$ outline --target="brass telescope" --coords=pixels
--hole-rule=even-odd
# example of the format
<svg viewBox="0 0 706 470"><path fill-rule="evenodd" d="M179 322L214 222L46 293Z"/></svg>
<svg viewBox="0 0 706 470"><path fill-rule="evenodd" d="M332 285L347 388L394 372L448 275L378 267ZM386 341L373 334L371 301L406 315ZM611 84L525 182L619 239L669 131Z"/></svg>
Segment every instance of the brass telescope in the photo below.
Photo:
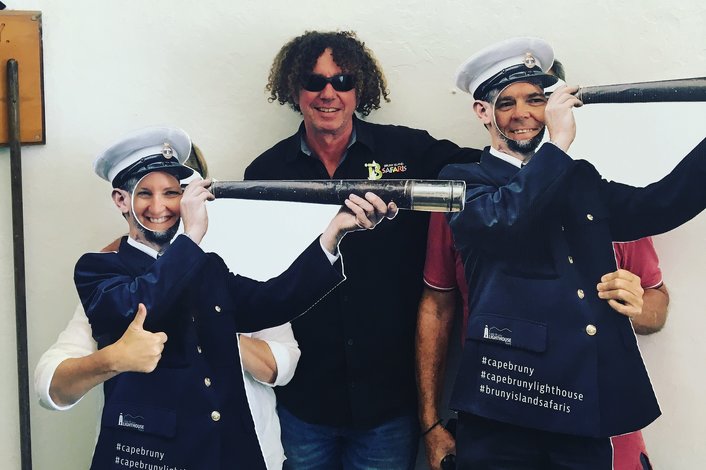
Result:
<svg viewBox="0 0 706 470"><path fill-rule="evenodd" d="M366 192L372 192L387 202L394 201L400 209L434 212L457 212L463 210L465 199L465 182L450 180L312 180L246 181L214 181L209 188L217 199L222 198L297 202L323 204L342 205L344 201L351 193L363 197Z"/></svg>

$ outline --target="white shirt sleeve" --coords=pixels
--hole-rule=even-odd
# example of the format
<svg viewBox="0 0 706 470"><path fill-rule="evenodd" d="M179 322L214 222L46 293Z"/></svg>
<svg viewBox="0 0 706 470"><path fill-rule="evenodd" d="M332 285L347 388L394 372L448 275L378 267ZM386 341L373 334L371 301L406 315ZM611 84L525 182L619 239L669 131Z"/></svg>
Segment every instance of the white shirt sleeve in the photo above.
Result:
<svg viewBox="0 0 706 470"><path fill-rule="evenodd" d="M34 387L40 403L45 408L53 410L67 410L73 407L80 399L72 404L64 406L57 405L50 397L49 390L53 376L57 367L66 359L86 356L91 354L97 350L97 345L92 336L91 328L82 306L79 303L72 318L66 327L59 335L56 342L42 355L35 369L34 380Z"/></svg>
<svg viewBox="0 0 706 470"><path fill-rule="evenodd" d="M322 249L332 266L336 262L340 256L340 252L337 246L337 252L335 255L331 253L324 247L320 237L319 236L319 241L321 249Z"/></svg>
<svg viewBox="0 0 706 470"><path fill-rule="evenodd" d="M276 398L273 390L274 386L287 384L293 377L301 353L290 324L286 324L252 333L242 333L240 334L265 341L271 349L277 365L277 376L273 384L256 380L253 376L243 369L245 389L258 438L268 469L281 469L285 458L280 438L280 425L276 410Z"/></svg>
<svg viewBox="0 0 706 470"><path fill-rule="evenodd" d="M294 337L290 322L282 325L262 330L251 334L251 337L265 341L270 348L274 357L277 367L277 376L274 383L269 383L258 381L264 385L271 387L285 385L291 381L295 372L301 353L298 343Z"/></svg>

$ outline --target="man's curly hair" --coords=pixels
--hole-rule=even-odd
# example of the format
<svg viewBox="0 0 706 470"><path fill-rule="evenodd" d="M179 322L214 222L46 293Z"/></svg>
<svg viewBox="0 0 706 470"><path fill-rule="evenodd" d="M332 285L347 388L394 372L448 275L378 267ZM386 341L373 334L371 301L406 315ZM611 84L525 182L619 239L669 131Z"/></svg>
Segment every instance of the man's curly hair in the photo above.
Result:
<svg viewBox="0 0 706 470"><path fill-rule="evenodd" d="M301 112L298 102L298 96L303 84L311 73L318 59L327 48L331 48L334 61L344 73L354 75L357 100L356 111L365 117L372 111L380 108L381 97L389 103L387 86L383 72L370 50L357 38L355 33L350 31L331 32L308 31L284 45L276 56L271 67L266 90L270 93L269 102L278 101L281 105L288 104L297 112Z"/></svg>

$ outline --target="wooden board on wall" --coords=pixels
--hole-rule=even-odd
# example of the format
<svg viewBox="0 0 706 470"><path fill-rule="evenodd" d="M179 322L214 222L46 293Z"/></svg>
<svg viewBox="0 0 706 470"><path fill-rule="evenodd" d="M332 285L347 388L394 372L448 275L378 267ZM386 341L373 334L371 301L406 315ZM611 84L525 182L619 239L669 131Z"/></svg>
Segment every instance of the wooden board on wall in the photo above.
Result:
<svg viewBox="0 0 706 470"><path fill-rule="evenodd" d="M42 35L41 12L37 11L0 11L0 85L0 103L2 107L0 111L0 145L8 143L7 107L7 79L6 64L9 59L15 59L18 63L19 92L20 100L20 125L21 143L26 144L45 144L42 50Z"/></svg>

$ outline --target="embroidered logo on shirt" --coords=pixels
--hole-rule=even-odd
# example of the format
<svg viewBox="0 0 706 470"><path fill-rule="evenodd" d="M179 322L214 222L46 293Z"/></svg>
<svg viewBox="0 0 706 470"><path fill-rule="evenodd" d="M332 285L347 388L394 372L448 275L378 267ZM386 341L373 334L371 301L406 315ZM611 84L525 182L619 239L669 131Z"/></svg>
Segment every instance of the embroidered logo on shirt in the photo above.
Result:
<svg viewBox="0 0 706 470"><path fill-rule="evenodd" d="M381 166L373 160L371 163L365 163L365 165L368 169L368 180L378 180L382 178Z"/></svg>
<svg viewBox="0 0 706 470"><path fill-rule="evenodd" d="M406 172L407 170L406 164L404 162L394 163L390 163L382 165L374 161L370 163L365 163L365 165L368 169L368 180L378 180L382 178L384 174L389 174Z"/></svg>
<svg viewBox="0 0 706 470"><path fill-rule="evenodd" d="M134 428L141 431L144 431L144 425L137 422L134 420L144 420L144 417L140 416L134 416L127 414L120 413L118 419L118 426Z"/></svg>
<svg viewBox="0 0 706 470"><path fill-rule="evenodd" d="M486 324L484 329L483 336L484 339L492 340L501 342L509 346L512 342L511 333L512 335L512 330L505 328L501 329L494 327L490 327Z"/></svg>

